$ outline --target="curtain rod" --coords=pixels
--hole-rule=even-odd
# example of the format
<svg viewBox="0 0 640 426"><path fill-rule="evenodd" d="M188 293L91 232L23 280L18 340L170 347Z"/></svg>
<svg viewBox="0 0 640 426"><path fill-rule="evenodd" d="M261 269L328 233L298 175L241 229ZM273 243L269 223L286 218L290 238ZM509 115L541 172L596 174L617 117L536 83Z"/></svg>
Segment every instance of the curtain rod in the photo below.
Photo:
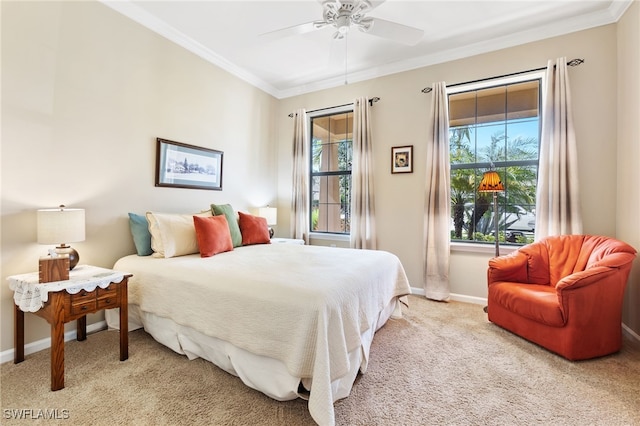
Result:
<svg viewBox="0 0 640 426"><path fill-rule="evenodd" d="M325 110L336 108L338 108L346 106L353 105L353 103L348 103L346 104L318 109L314 110L308 111L308 113L312 113ZM373 106L373 103L380 101L380 97L373 97L367 100L369 101L370 106ZM293 117L294 115L295 114L291 113L287 115L290 117Z"/></svg>
<svg viewBox="0 0 640 426"><path fill-rule="evenodd" d="M537 71L541 71L547 69L547 67L538 68L522 71L486 78L470 81L452 84L447 86L447 88L452 87L468 84L481 82L495 79L508 77ZM577 66L583 63L584 59L577 58L569 61L567 63L568 66ZM432 91L432 87L426 87L421 90L424 93L428 93Z"/></svg>

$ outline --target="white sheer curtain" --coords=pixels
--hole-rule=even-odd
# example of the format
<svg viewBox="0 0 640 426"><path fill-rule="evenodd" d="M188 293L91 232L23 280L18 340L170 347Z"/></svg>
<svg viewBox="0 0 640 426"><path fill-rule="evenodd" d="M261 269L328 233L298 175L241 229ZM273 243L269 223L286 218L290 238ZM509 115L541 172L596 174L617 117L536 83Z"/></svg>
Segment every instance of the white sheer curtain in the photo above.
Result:
<svg viewBox="0 0 640 426"><path fill-rule="evenodd" d="M449 138L449 124L448 101L445 82L433 83L432 92L432 114L429 120L430 134L427 140L426 189L424 220L424 282L425 296L430 299L444 301L448 300L450 295L449 276L450 254L450 222L451 216Z"/></svg>
<svg viewBox="0 0 640 426"><path fill-rule="evenodd" d="M353 151L351 194L350 246L354 248L369 249L376 249L375 209L374 203L372 146L370 107L367 97L360 97L354 101Z"/></svg>
<svg viewBox="0 0 640 426"><path fill-rule="evenodd" d="M537 241L549 235L582 234L582 223L580 209L577 152L572 115L569 83L566 58L562 57L555 61L549 60L546 73L546 90L543 98L542 131L540 147L539 172L536 200L536 216L535 237Z"/></svg>
<svg viewBox="0 0 640 426"><path fill-rule="evenodd" d="M298 109L294 114L293 157L293 181L291 211L291 224L290 229L292 238L297 239L303 239L307 245L309 242L309 160L309 137L307 115L305 109Z"/></svg>

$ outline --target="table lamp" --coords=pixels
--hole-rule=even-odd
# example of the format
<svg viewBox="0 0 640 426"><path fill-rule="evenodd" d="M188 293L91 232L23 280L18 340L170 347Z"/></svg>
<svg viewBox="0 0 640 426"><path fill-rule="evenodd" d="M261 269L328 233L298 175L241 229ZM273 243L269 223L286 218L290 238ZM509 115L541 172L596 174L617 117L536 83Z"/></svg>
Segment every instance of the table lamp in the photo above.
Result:
<svg viewBox="0 0 640 426"><path fill-rule="evenodd" d="M505 189L498 173L494 170L490 170L485 172L478 188L478 192L492 192L493 194L494 223L495 241L495 257L499 256L498 214L497 199L497 192L503 192Z"/></svg>
<svg viewBox="0 0 640 426"><path fill-rule="evenodd" d="M268 206L264 207L258 208L258 216L265 218L269 227L269 235L271 239L274 234L274 230L270 227L277 224L277 208L273 208Z"/></svg>
<svg viewBox="0 0 640 426"><path fill-rule="evenodd" d="M51 209L41 209L37 211L37 242L40 244L59 244L55 249L55 253L59 255L69 254L70 271L76 266L79 260L79 256L76 250L66 243L84 241L85 237L85 213L84 209L73 209L67 208L61 204L59 208Z"/></svg>

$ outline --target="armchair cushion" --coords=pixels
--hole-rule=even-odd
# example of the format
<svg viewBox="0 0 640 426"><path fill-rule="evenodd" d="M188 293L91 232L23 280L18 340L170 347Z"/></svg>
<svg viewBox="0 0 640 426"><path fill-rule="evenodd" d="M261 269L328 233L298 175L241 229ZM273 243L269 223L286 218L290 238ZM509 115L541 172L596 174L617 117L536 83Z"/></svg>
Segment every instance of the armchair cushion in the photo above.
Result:
<svg viewBox="0 0 640 426"><path fill-rule="evenodd" d="M497 283L491 288L495 293L494 300L499 303L507 309L521 316L550 326L561 327L564 325L564 320L561 307L559 303L557 294L554 288L547 285L533 284L518 286L514 286L507 283Z"/></svg>

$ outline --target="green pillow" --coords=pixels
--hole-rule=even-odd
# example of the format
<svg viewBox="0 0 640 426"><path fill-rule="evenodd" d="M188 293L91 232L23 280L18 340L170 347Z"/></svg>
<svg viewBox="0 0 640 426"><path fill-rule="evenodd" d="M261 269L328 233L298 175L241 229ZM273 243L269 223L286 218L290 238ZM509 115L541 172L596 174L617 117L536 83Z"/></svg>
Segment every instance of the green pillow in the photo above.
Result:
<svg viewBox="0 0 640 426"><path fill-rule="evenodd" d="M242 246L242 235L239 227L238 220L234 211L230 204L221 205L211 204L212 214L215 215L225 215L228 223L232 241L234 248Z"/></svg>
<svg viewBox="0 0 640 426"><path fill-rule="evenodd" d="M148 222L145 216L133 213L129 213L129 222L131 233L133 238L137 253L140 256L147 256L153 253L151 246L151 235L148 228Z"/></svg>

